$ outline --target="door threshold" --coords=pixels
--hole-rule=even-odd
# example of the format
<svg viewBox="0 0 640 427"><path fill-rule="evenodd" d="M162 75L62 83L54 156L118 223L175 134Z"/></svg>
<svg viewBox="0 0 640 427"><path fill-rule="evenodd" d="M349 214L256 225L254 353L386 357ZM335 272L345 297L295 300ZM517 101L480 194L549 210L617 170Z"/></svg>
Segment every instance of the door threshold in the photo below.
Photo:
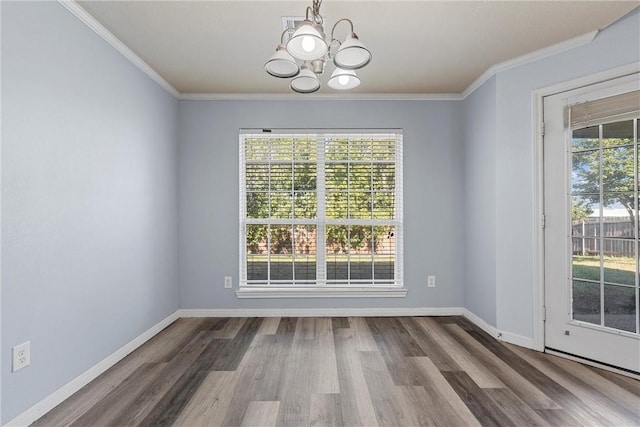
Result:
<svg viewBox="0 0 640 427"><path fill-rule="evenodd" d="M564 358L601 369L638 380L640 380L640 372L636 372L631 370L626 369L617 367L590 359L582 357L572 354L557 350L551 348L545 347L544 352L552 355Z"/></svg>

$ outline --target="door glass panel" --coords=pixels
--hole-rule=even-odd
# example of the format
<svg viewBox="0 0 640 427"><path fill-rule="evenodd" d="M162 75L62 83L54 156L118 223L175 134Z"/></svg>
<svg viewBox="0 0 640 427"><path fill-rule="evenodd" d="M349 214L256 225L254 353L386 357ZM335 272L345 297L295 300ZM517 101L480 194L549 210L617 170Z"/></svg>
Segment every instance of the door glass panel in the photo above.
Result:
<svg viewBox="0 0 640 427"><path fill-rule="evenodd" d="M599 161L599 150L575 153L572 155L572 195L590 194L595 195L599 194L600 190L599 178L600 174Z"/></svg>
<svg viewBox="0 0 640 427"><path fill-rule="evenodd" d="M637 309L636 302L636 293L634 287L615 286L611 285L604 285L604 326L631 332L636 332L636 313Z"/></svg>
<svg viewBox="0 0 640 427"><path fill-rule="evenodd" d="M572 249L574 257L574 266L586 262L596 263L592 266L599 270L599 248L598 246L600 230L600 221L599 194L592 197L586 196L576 196L572 197L571 216L572 214ZM574 268L574 277L587 278L591 278L591 276L585 277L575 275L578 271ZM592 204L591 199L596 199L597 196L598 202Z"/></svg>
<svg viewBox="0 0 640 427"><path fill-rule="evenodd" d="M635 219L635 197L634 193L606 193L602 195L605 203L603 210L603 237L608 238L620 238L635 239L635 229L634 225Z"/></svg>
<svg viewBox="0 0 640 427"><path fill-rule="evenodd" d="M634 144L634 139L633 120L627 121L604 124L603 127L603 146L608 147L631 144Z"/></svg>
<svg viewBox="0 0 640 427"><path fill-rule="evenodd" d="M600 284L597 283L574 280L573 283L573 319L594 324L600 325L601 321L600 311Z"/></svg>
<svg viewBox="0 0 640 427"><path fill-rule="evenodd" d="M571 147L573 152L588 149L595 149L599 148L599 126L593 126L589 127L575 130L572 135Z"/></svg>
<svg viewBox="0 0 640 427"><path fill-rule="evenodd" d="M578 279L585 279L599 282L601 273L600 266L600 256L589 255L585 256L581 255L573 255L573 264L572 268L573 274L573 278ZM590 239L591 241L595 241L595 239Z"/></svg>
<svg viewBox="0 0 640 427"><path fill-rule="evenodd" d="M640 129L637 119L594 126L573 131L571 143L572 151L571 197L572 293L573 319L624 331L637 333L638 323L638 288L640 280L638 269L638 229L640 222L638 215L638 172L639 168L637 133Z"/></svg>
<svg viewBox="0 0 640 427"><path fill-rule="evenodd" d="M634 192L634 146L622 146L624 147L606 148L602 149L602 182L604 193ZM606 197L612 197L608 193Z"/></svg>
<svg viewBox="0 0 640 427"><path fill-rule="evenodd" d="M635 272L636 266L634 241L626 240L605 240L605 247L609 245L609 248L614 250L617 256L603 256L604 277L604 281L608 283L628 285L635 286ZM626 253L631 256L622 256Z"/></svg>
<svg viewBox="0 0 640 427"><path fill-rule="evenodd" d="M600 211L599 204L599 194L595 194L591 195L577 196L572 197L571 216L572 214L572 236L577 237L594 237L598 235L597 231L599 222Z"/></svg>

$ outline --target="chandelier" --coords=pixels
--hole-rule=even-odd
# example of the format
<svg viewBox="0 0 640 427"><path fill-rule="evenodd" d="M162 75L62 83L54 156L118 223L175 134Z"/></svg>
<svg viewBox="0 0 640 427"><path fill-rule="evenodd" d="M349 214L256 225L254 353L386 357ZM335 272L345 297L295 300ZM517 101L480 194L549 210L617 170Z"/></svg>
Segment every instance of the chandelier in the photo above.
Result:
<svg viewBox="0 0 640 427"><path fill-rule="evenodd" d="M284 30L275 52L265 64L264 68L267 73L278 78L291 78L290 87L293 91L300 93L312 93L320 89L321 83L318 77L324 73L325 65L328 58L336 67L327 83L330 88L338 90L347 90L355 88L360 84L360 80L355 71L367 65L371 59L371 53L359 40L353 29L353 24L351 20L344 18L337 21L332 28L329 44L325 40L324 21L320 11L322 0L313 0L312 6L308 6L306 10L306 18L295 28L288 28ZM342 42L335 38L334 34L337 26L342 22L350 24L350 33ZM285 35L289 35L288 39L285 44Z"/></svg>

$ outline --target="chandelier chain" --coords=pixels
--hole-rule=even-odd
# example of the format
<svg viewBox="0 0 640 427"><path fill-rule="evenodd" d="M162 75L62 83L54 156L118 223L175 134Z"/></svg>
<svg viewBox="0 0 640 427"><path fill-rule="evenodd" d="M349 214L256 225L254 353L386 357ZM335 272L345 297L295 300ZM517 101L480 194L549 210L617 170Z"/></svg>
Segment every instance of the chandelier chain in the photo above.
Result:
<svg viewBox="0 0 640 427"><path fill-rule="evenodd" d="M312 5L312 10L314 18L314 21L317 23L322 24L323 19L320 13L320 9L322 2L322 0L313 0Z"/></svg>

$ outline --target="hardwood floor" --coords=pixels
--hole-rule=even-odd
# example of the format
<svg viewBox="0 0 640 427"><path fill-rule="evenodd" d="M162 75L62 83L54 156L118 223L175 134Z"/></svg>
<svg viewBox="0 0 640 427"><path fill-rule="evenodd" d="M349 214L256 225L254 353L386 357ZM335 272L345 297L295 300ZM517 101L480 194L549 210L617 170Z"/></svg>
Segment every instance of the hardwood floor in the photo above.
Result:
<svg viewBox="0 0 640 427"><path fill-rule="evenodd" d="M621 426L640 425L640 382L632 379L553 356L498 342L462 317L404 317L400 318L194 318L180 319L36 422L43 426L169 426L565 426Z"/></svg>

